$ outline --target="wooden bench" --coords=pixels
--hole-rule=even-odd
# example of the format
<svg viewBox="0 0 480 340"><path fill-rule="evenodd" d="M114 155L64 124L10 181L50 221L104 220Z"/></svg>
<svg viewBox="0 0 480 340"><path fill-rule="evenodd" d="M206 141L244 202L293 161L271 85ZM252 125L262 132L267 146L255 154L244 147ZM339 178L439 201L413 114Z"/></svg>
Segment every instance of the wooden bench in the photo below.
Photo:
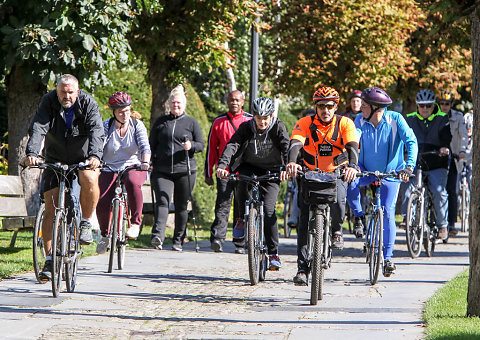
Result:
<svg viewBox="0 0 480 340"><path fill-rule="evenodd" d="M0 204L1 230L14 231L10 244L10 247L14 247L19 229L34 228L35 216L28 216L24 194L23 185L20 176L10 176L0 175Z"/></svg>

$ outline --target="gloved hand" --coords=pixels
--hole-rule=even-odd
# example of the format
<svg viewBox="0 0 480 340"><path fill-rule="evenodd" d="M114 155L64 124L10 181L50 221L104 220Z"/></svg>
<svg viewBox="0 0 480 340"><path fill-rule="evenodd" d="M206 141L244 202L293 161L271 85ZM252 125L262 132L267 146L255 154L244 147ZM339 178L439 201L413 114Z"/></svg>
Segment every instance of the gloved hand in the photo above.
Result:
<svg viewBox="0 0 480 340"><path fill-rule="evenodd" d="M413 169L411 167L407 167L402 170L399 171L399 179L400 179L405 182L408 182L410 178L413 173Z"/></svg>

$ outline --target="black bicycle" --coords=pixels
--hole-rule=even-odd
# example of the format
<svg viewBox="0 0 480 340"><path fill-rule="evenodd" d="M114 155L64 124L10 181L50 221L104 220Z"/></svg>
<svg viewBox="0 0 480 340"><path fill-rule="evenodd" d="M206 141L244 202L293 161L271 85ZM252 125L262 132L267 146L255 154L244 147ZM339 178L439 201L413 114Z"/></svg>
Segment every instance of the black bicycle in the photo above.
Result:
<svg viewBox="0 0 480 340"><path fill-rule="evenodd" d="M264 203L260 196L259 186L261 181L270 181L279 180L279 173L272 174L269 173L259 176L254 175L250 176L239 174L231 174L227 177L231 180L240 180L252 185L252 191L251 198L245 202L245 215L248 256L249 276L251 285L255 285L260 281L264 281L266 276L268 265L267 248L265 244L264 233Z"/></svg>
<svg viewBox="0 0 480 340"><path fill-rule="evenodd" d="M53 296L57 297L61 291L62 279L63 273L65 277L67 292L72 292L75 290L78 266L78 261L82 253L79 238L80 233L79 226L79 214L78 205L74 203L74 198L71 191L71 179L73 174L78 170L86 169L89 165L81 164L68 165L59 163L42 163L36 166L30 166L33 168L45 169L49 168L55 172L59 179L59 187L58 206L55 207L55 215L52 233L52 271L51 275L52 289ZM34 242L38 242L40 235L34 235ZM43 212L41 215L37 214L37 219L43 219ZM39 250L37 243L34 248ZM34 259L38 253L34 254Z"/></svg>
<svg viewBox="0 0 480 340"><path fill-rule="evenodd" d="M311 286L310 305L316 305L318 301L323 299L324 270L331 267L332 252L330 232L330 204L336 202L337 178L343 178L336 173L315 171L299 172L301 184L301 191L304 201L309 204L309 214L306 261L311 275Z"/></svg>
<svg viewBox="0 0 480 340"><path fill-rule="evenodd" d="M418 257L421 254L422 242L428 257L432 256L435 250L435 246L439 231L438 227L436 224L437 217L434 207L434 201L431 193L428 187L428 179L423 173L422 157L429 154L438 154L438 151L430 151L419 154L420 161L418 163L416 174L416 182L413 190L409 198L407 206L406 235L407 246L409 253L412 258Z"/></svg>

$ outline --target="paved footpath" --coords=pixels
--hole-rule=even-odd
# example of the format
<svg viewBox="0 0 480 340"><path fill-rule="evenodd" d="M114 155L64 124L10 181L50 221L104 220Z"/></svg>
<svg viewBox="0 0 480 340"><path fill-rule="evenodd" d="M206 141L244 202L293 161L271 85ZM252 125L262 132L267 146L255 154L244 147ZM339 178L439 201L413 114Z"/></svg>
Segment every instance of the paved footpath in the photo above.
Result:
<svg viewBox="0 0 480 340"><path fill-rule="evenodd" d="M395 253L398 273L387 279L382 276L375 286L368 285L368 269L361 252L362 243L347 235L345 250L335 253L332 267L326 273L324 299L316 306L309 306L309 287L297 287L292 284L292 278L296 271L296 239L281 239L282 270L275 272L267 272L267 281L254 286L249 285L246 255L233 254L233 246L227 243L224 254L213 253L206 241L201 242L201 252L195 254L193 242L187 244L183 253L167 250L159 251L151 249L128 250L125 270L107 274L107 255L89 257L81 261L76 293L62 293L59 298L52 298L49 284L37 284L33 273L26 273L0 282L0 339L133 339L156 338L197 339L203 338L240 339L309 339L313 338L336 339L415 339L423 337L424 326L421 313L424 303L438 288L468 266L468 239L466 234L461 234L446 245L440 243L433 258L410 259L406 249L404 232L399 230L397 239L399 244Z"/></svg>

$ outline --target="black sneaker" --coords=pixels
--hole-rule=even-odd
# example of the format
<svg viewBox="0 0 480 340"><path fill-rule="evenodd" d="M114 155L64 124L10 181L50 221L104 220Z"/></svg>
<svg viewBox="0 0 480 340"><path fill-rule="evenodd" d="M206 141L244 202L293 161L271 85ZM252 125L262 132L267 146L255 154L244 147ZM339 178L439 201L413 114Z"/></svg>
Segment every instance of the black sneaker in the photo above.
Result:
<svg viewBox="0 0 480 340"><path fill-rule="evenodd" d="M46 260L44 266L42 270L39 274L40 280L45 281L49 281L51 280L52 266L52 261L50 260Z"/></svg>
<svg viewBox="0 0 480 340"><path fill-rule="evenodd" d="M395 264L390 260L385 260L384 263L384 273L383 273L385 277L389 277L395 272L396 268Z"/></svg>
<svg viewBox="0 0 480 340"><path fill-rule="evenodd" d="M308 284L308 278L304 270L299 270L296 275L295 277L294 275L293 281L296 286L307 286Z"/></svg>
<svg viewBox="0 0 480 340"><path fill-rule="evenodd" d="M362 217L355 217L353 233L354 234L356 238L362 238L364 234L364 230L363 219Z"/></svg>
<svg viewBox="0 0 480 340"><path fill-rule="evenodd" d="M335 232L332 238L332 249L337 250L342 250L344 247L344 240L343 236L341 232Z"/></svg>
<svg viewBox="0 0 480 340"><path fill-rule="evenodd" d="M83 219L80 223L80 234L79 239L81 244L85 245L89 245L93 242L92 227L91 223Z"/></svg>
<svg viewBox="0 0 480 340"><path fill-rule="evenodd" d="M223 252L223 249L221 240L215 239L211 242L211 249L215 251L213 252Z"/></svg>

